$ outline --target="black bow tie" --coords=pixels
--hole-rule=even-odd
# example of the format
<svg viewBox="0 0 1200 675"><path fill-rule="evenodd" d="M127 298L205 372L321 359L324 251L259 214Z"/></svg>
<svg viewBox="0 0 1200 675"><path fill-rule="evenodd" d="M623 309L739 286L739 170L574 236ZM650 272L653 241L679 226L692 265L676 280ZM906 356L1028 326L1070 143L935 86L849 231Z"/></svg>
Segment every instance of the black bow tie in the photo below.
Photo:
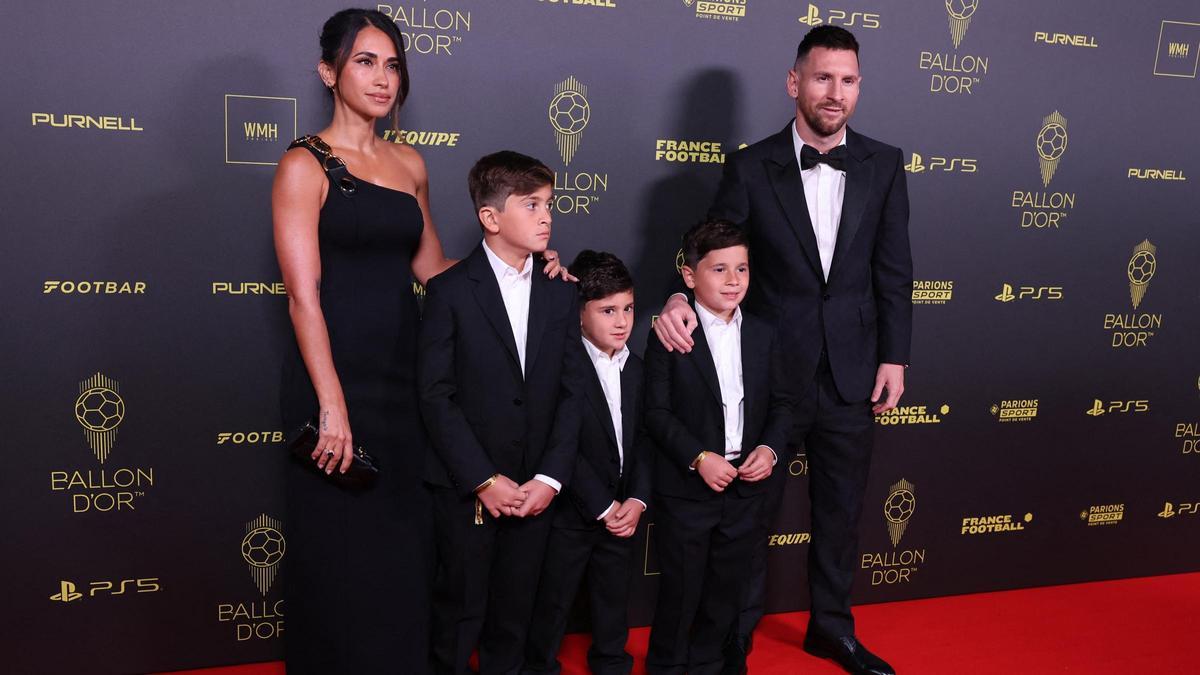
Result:
<svg viewBox="0 0 1200 675"><path fill-rule="evenodd" d="M845 171L845 161L846 151L845 146L840 145L834 148L824 155L811 146L803 145L801 151L801 170L808 170L820 163L824 163L836 170Z"/></svg>

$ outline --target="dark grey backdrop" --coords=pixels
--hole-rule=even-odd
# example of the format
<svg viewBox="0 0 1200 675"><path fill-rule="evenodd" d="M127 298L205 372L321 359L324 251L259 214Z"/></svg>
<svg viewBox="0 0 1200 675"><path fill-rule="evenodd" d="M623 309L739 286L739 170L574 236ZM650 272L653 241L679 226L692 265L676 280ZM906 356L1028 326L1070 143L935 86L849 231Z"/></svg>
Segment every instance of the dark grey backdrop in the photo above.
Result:
<svg viewBox="0 0 1200 675"><path fill-rule="evenodd" d="M717 142L726 152L780 130L791 115L783 79L806 23L851 23L862 43L864 86L854 128L903 148L910 166L911 228L917 280L953 287L945 303L919 305L905 405L921 407L882 423L862 530L864 556L855 599L868 602L1198 569L1200 430L1197 197L1200 12L1190 0L1123 3L884 2L617 0L598 2L410 0L388 7L409 37L412 96L401 117L404 130L457 135L414 137L429 166L434 219L449 255L463 256L479 238L464 185L466 170L479 155L508 146L540 157L559 173L554 245L569 257L585 246L613 250L631 265L639 285L638 352L672 275L679 233L707 210L721 164L655 160L657 141ZM10 584L3 642L18 672L129 672L265 660L280 657L281 579L274 578L282 538L277 384L280 355L290 335L270 234L269 191L274 162L293 135L321 129L330 110L315 73L318 28L338 3L66 2L6 4L2 10L5 177L1 182L5 449L4 568ZM804 457L798 457L772 543L770 610L804 609L808 522ZM547 109L558 85L572 76L585 87L590 116L569 165L559 153ZM652 531L638 533L639 561L631 620L648 623L655 587ZM1048 115L1065 117L1066 145L1050 184L1044 186L1036 141ZM1155 247L1153 276L1134 309L1128 265L1144 239ZM1148 322L1144 345L1114 348L1108 323ZM1036 418L1023 422L1000 421L1011 402L1037 399ZM1071 208L1014 208L1014 190L1044 201L1071 197ZM1022 228L1023 211L1057 214L1059 227ZM969 518L1011 519L996 532L962 533ZM103 464L89 444L83 421L101 430L90 441L113 444ZM957 48L950 11L970 17ZM80 396L97 372L109 391ZM898 527L889 536L886 502ZM606 189L568 190L601 181Z"/></svg>

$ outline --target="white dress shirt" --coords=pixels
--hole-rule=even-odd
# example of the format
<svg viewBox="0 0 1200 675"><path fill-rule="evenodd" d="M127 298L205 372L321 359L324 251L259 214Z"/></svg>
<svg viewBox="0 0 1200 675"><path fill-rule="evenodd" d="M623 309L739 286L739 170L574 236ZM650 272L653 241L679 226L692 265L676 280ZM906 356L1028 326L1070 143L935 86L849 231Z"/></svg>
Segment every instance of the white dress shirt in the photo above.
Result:
<svg viewBox="0 0 1200 675"><path fill-rule="evenodd" d="M518 270L505 262L484 242L483 248L496 278L513 334L523 374L525 370L525 350L527 341L529 305L533 264L531 253L524 260L522 269Z"/></svg>
<svg viewBox="0 0 1200 675"><path fill-rule="evenodd" d="M731 462L740 457L742 450L744 415L744 397L741 342L742 313L740 307L736 308L732 319L728 323L711 312L697 301L694 308L714 361L721 393L724 421L724 458Z"/></svg>
<svg viewBox="0 0 1200 675"><path fill-rule="evenodd" d="M621 382L621 374L630 353L626 344L621 350L611 357L591 343L585 336L582 341L597 373L614 428L618 451L620 470L623 474L623 428ZM618 505L615 501L598 516L596 520L602 520ZM632 498L643 506L643 512L648 506L640 499Z"/></svg>
<svg viewBox="0 0 1200 675"><path fill-rule="evenodd" d="M508 318L512 329L522 373L525 373L525 354L527 341L530 297L533 265L532 254L528 255L523 263L522 269L518 270L502 260L484 241L483 248L496 278ZM534 478L552 487L556 493L561 491L561 482L543 474L537 474Z"/></svg>
<svg viewBox="0 0 1200 675"><path fill-rule="evenodd" d="M845 189L845 171L837 170L824 163L820 163L807 170L801 170L801 174L807 207L817 241L819 255L824 276L827 281L829 274L839 228ZM792 129L794 149L798 166L802 167L801 158L801 149L805 145L793 122ZM846 145L846 135L844 130L839 146Z"/></svg>
<svg viewBox="0 0 1200 675"><path fill-rule="evenodd" d="M591 343L585 336L582 341L595 369L602 388L613 424L616 438L619 458L619 467L623 472L623 458L621 373L630 353L627 345L614 355L610 357Z"/></svg>

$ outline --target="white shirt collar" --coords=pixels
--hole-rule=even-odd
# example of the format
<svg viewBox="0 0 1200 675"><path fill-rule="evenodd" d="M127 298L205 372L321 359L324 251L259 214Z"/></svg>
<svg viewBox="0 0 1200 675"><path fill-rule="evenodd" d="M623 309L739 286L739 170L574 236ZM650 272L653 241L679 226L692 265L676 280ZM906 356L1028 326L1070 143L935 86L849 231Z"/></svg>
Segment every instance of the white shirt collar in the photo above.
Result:
<svg viewBox="0 0 1200 675"><path fill-rule="evenodd" d="M498 280L510 275L519 279L530 278L533 266L532 253L526 257L522 270L518 270L501 259L490 247L485 240L483 243L483 248L493 271Z"/></svg>
<svg viewBox="0 0 1200 675"><path fill-rule="evenodd" d="M727 326L736 326L740 331L742 320L742 313L739 305L734 312L732 320L728 324L705 307L697 300L694 305L698 318L705 330L713 328L723 328Z"/></svg>
<svg viewBox="0 0 1200 675"><path fill-rule="evenodd" d="M617 363L618 369L622 370L627 360L630 353L627 344L622 346L621 350L611 357L591 343L586 337L582 337L582 341L589 356L593 364L602 363Z"/></svg>
<svg viewBox="0 0 1200 675"><path fill-rule="evenodd" d="M798 132L795 119L792 121L791 128L793 138L794 150L797 160L798 165L800 165L801 148L806 144L800 136ZM835 145L840 146L846 146L847 132L848 127L843 126L841 140Z"/></svg>

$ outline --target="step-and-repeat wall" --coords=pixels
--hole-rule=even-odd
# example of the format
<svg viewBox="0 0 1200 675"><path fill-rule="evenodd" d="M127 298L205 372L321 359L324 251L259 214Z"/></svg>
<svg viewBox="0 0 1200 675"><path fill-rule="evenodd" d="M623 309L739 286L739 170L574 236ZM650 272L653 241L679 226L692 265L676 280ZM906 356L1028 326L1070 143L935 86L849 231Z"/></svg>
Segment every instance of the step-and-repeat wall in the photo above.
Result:
<svg viewBox="0 0 1200 675"><path fill-rule="evenodd" d="M403 31L413 86L398 129L380 133L418 148L430 168L433 219L450 256L464 256L479 237L466 188L466 170L482 154L507 147L540 157L556 171L554 244L568 259L584 246L614 251L630 265L638 284L638 353L674 274L680 233L707 211L725 156L784 127L794 110L783 85L799 39L811 25L845 25L859 36L864 80L854 128L904 149L912 207L914 349L902 407L880 418L854 599L870 602L1200 569L1200 199L1199 82L1200 10L1193 0L1029 2L985 0L405 0L379 6ZM319 26L341 5L331 2L178 3L61 1L5 4L2 218L4 480L5 657L15 672L130 672L278 659L288 622L277 568L288 552L280 476L284 453L277 403L281 356L291 333L271 239L269 193L275 163L292 138L324 127L331 105L315 73ZM807 462L802 453L779 465L790 474L787 501L770 538L770 611L806 608ZM649 622L658 574L652 526L640 530L631 621Z"/></svg>

